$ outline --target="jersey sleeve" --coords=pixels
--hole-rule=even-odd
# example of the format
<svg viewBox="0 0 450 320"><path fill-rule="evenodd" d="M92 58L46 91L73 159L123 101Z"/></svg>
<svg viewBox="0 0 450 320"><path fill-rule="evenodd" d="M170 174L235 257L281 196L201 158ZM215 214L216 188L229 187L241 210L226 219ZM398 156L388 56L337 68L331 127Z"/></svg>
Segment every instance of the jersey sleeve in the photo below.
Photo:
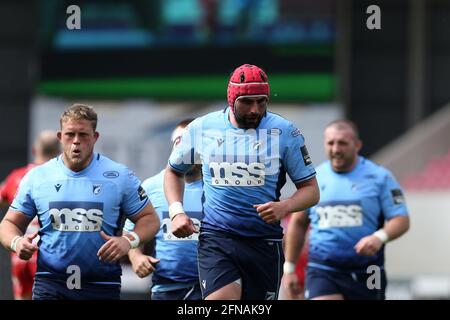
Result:
<svg viewBox="0 0 450 320"><path fill-rule="evenodd" d="M168 165L173 169L178 172L183 173L187 172L191 168L193 164L200 163L199 154L198 156L196 145L201 138L201 130L198 129L200 121L195 120L187 126L182 136L179 144L173 150L169 158Z"/></svg>
<svg viewBox="0 0 450 320"><path fill-rule="evenodd" d="M125 174L124 181L124 191L122 205L122 209L127 217L133 216L138 213L149 203L149 199L144 189L141 185L141 182L137 176L130 170L126 168Z"/></svg>
<svg viewBox="0 0 450 320"><path fill-rule="evenodd" d="M304 137L297 128L290 124L286 133L284 133L285 152L283 160L283 164L289 176L294 183L297 183L311 179L316 175L316 172L306 146Z"/></svg>
<svg viewBox="0 0 450 320"><path fill-rule="evenodd" d="M399 184L390 172L386 172L383 181L381 188L381 194L380 196L381 204L384 216L388 220L396 216L408 216L408 209L407 209L404 197L403 192Z"/></svg>
<svg viewBox="0 0 450 320"><path fill-rule="evenodd" d="M126 219L123 229L124 230L128 232L130 232L134 230L135 224L131 221L132 220Z"/></svg>
<svg viewBox="0 0 450 320"><path fill-rule="evenodd" d="M155 178L150 178L146 180L145 180L141 185L144 190L144 191L149 199L149 201L153 203L153 200L151 195L153 186L155 184L154 179ZM130 219L126 219L123 229L124 230L128 232L132 232L135 226L135 225Z"/></svg>
<svg viewBox="0 0 450 320"><path fill-rule="evenodd" d="M20 183L13 201L11 205L11 209L21 212L28 216L32 218L36 215L37 211L33 197L32 193L33 191L33 178L34 176L33 171L29 171L23 178Z"/></svg>

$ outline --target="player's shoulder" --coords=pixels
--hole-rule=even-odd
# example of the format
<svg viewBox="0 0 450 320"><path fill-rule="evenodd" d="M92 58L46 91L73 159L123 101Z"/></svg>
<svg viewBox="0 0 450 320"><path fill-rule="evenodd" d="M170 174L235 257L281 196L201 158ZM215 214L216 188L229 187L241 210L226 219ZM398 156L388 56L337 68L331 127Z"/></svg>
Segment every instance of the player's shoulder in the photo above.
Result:
<svg viewBox="0 0 450 320"><path fill-rule="evenodd" d="M375 177L383 179L384 178L392 175L391 171L385 167L373 161L362 156L359 156L361 165L361 169L362 169L365 175L372 175Z"/></svg>
<svg viewBox="0 0 450 320"><path fill-rule="evenodd" d="M216 125L217 120L218 121L222 121L223 118L226 111L226 109L222 110L219 110L210 112L195 119L189 124L189 127L195 127L199 126L204 127L210 125Z"/></svg>
<svg viewBox="0 0 450 320"><path fill-rule="evenodd" d="M30 169L28 165L22 167L16 168L10 171L10 172L6 178L5 177L5 181L13 181L19 179L19 180L23 178Z"/></svg>
<svg viewBox="0 0 450 320"><path fill-rule="evenodd" d="M125 164L115 161L104 155L100 154L94 154L94 161L98 161L98 169L100 174L105 178L113 180L117 178L121 179L122 178L133 174L132 170L128 168Z"/></svg>
<svg viewBox="0 0 450 320"><path fill-rule="evenodd" d="M55 172L54 170L58 165L58 161L62 161L62 157L55 157L40 165L30 166L25 167L26 171L26 176L30 177L31 176L47 177L51 175Z"/></svg>
<svg viewBox="0 0 450 320"><path fill-rule="evenodd" d="M10 172L9 176L16 176L23 175L31 169L28 164L25 166L19 167L14 169Z"/></svg>
<svg viewBox="0 0 450 320"><path fill-rule="evenodd" d="M267 128L270 128L273 133L278 133L279 135L295 137L301 135L300 131L292 122L281 115L267 110L266 117L266 121L265 121Z"/></svg>
<svg viewBox="0 0 450 320"><path fill-rule="evenodd" d="M142 182L142 187L148 192L155 189L160 188L163 186L164 176L165 170L162 170L157 174L146 179Z"/></svg>
<svg viewBox="0 0 450 320"><path fill-rule="evenodd" d="M332 172L331 168L331 164L329 160L327 160L318 165L315 169L318 175L328 174Z"/></svg>

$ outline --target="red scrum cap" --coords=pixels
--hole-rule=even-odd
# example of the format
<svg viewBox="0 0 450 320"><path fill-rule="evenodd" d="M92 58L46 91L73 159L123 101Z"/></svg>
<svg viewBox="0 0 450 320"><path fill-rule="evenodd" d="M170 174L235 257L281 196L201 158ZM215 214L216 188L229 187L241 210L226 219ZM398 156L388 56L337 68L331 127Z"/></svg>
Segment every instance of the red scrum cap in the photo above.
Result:
<svg viewBox="0 0 450 320"><path fill-rule="evenodd" d="M269 87L268 78L265 72L260 68L254 65L249 64L245 64L235 69L230 78L228 85L227 95L228 97L228 104L233 112L234 112L235 103L237 98L241 96L265 96L269 99Z"/></svg>

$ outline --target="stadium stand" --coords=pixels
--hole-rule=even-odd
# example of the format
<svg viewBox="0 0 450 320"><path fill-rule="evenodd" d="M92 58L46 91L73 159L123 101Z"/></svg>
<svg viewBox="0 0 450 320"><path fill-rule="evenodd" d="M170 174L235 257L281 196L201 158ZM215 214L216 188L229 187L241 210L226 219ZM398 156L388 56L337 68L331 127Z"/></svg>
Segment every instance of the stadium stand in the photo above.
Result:
<svg viewBox="0 0 450 320"><path fill-rule="evenodd" d="M387 294L388 299L450 299L450 258L446 252L448 252L447 244L450 240L450 234L448 233L450 202L450 142L448 138L450 130L450 104L448 104L378 152L371 158L377 162L390 168L399 179L405 188L405 197L411 213L411 228L405 238L391 244L386 250L387 262L387 268L390 272L391 280L391 295Z"/></svg>

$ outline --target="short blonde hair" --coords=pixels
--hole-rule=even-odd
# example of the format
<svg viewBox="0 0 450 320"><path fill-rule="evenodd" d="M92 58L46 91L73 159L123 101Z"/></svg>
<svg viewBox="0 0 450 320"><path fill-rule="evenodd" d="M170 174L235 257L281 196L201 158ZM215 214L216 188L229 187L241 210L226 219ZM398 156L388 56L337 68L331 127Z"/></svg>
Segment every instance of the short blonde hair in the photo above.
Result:
<svg viewBox="0 0 450 320"><path fill-rule="evenodd" d="M91 122L94 132L96 129L98 118L97 114L91 106L83 104L76 103L74 104L64 111L60 118L60 125L62 130L63 123L71 119L80 120L87 120Z"/></svg>
<svg viewBox="0 0 450 320"><path fill-rule="evenodd" d="M355 122L352 121L347 119L337 119L339 120L335 120L329 123L325 128L326 129L330 127L334 127L339 130L345 129L348 128L352 130L354 134L355 139L357 140L361 139L359 137L359 130Z"/></svg>

